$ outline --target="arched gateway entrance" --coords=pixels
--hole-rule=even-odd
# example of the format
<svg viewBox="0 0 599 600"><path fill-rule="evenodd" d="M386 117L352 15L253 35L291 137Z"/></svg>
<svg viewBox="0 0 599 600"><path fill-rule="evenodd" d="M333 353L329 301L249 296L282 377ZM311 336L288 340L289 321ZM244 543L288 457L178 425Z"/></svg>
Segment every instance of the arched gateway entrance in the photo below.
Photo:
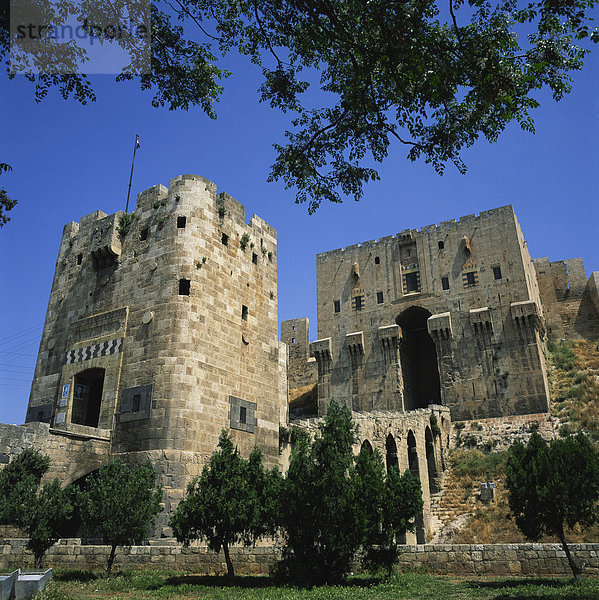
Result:
<svg viewBox="0 0 599 600"><path fill-rule="evenodd" d="M404 386L404 410L410 410L427 407L431 404L441 404L440 393L440 384L435 343L428 332L427 319L431 316L430 312L423 308L415 306L407 309L398 316L396 321L402 330L402 341L400 349L401 364Z"/></svg>

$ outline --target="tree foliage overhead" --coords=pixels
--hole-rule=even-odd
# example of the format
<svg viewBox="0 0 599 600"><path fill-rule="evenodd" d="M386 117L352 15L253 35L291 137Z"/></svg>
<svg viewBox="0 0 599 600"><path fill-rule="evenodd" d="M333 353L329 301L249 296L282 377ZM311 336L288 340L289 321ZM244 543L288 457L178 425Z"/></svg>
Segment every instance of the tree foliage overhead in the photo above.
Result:
<svg viewBox="0 0 599 600"><path fill-rule="evenodd" d="M48 457L33 449L25 449L0 471L0 524L12 525L24 531L28 535L27 549L33 553L36 568L40 568L46 551L53 546L60 537L58 526L71 515L73 509L68 492L62 489L58 479L40 486L41 477L48 471L50 464Z"/></svg>
<svg viewBox="0 0 599 600"><path fill-rule="evenodd" d="M260 449L254 448L248 460L244 460L234 446L231 438L224 429L220 434L218 448L211 456L209 463L205 465L200 476L189 482L186 496L180 503L170 519L170 525L177 540L187 545L195 539L206 539L210 550L218 553L223 549L229 577L234 575L234 567L228 550L232 544L240 542L248 545L267 533L273 534L275 529L276 505L280 476L274 468L271 472L264 471Z"/></svg>
<svg viewBox="0 0 599 600"><path fill-rule="evenodd" d="M0 228L4 226L11 219L6 213L12 209L17 203L17 201L9 197L7 191L3 188L0 187ZM8 172L12 170L11 166L5 163L0 163L0 174Z"/></svg>
<svg viewBox="0 0 599 600"><path fill-rule="evenodd" d="M599 519L599 455L587 437L582 433L562 439L553 440L548 444L535 430L526 446L517 440L510 449L507 464L507 484L510 508L515 517L516 523L525 536L534 541L545 535L556 536L561 542L575 577L580 578L580 569L575 563L568 548L565 532L566 527L572 528L577 524L584 527L592 525Z"/></svg>
<svg viewBox="0 0 599 600"><path fill-rule="evenodd" d="M105 543L112 546L107 565L107 574L111 571L117 546L129 546L142 543L150 536L157 515L160 509L163 493L161 488L156 485L156 471L149 461L139 465L130 466L119 460L115 460L88 477L80 499L82 520L91 527L96 527L103 537Z"/></svg>
<svg viewBox="0 0 599 600"><path fill-rule="evenodd" d="M267 0L157 0L152 7L151 73L139 76L141 87L153 91L152 105L185 110L198 104L209 117L215 117L214 103L222 91L221 79L228 77L225 55L233 50L249 56L263 70L259 98L273 107L293 114L285 143L275 144L276 158L269 177L297 189L296 202L308 202L309 211L314 211L323 199L339 203L344 195L360 199L365 182L379 178L371 164L385 160L392 141L406 147L409 160L423 159L442 174L448 162L465 172L461 152L482 137L494 142L509 123L515 120L524 130L533 131L532 109L539 105L534 92L547 87L557 101L570 90L569 72L580 69L590 41L599 42L599 33L591 28L596 0ZM82 102L96 99L86 76L41 74L29 76L36 84L36 98L44 98L50 86L57 85L65 98L73 97ZM0 38L0 54L8 51L7 8L0 12L6 33ZM107 11L117 0L94 1L94 10ZM125 70L117 79L130 79L134 76ZM304 95L311 88L319 88L319 94Z"/></svg>

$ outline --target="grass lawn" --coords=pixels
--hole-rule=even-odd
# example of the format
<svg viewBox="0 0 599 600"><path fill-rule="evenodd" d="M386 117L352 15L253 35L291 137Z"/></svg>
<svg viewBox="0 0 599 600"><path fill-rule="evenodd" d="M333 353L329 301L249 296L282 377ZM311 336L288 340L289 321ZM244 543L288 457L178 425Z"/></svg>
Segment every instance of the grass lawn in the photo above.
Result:
<svg viewBox="0 0 599 600"><path fill-rule="evenodd" d="M135 600L149 599L262 600L399 600L403 599L418 600L482 599L489 600L530 600L534 599L599 600L599 579L585 579L579 586L568 579L489 579L444 577L420 574L399 574L387 582L364 576L350 577L344 585L316 587L310 590L278 586L268 577L236 577L231 583L220 577L212 577L189 575L171 571L132 571L117 573L106 579L97 573L56 569L52 583L35 600L84 600L88 599Z"/></svg>

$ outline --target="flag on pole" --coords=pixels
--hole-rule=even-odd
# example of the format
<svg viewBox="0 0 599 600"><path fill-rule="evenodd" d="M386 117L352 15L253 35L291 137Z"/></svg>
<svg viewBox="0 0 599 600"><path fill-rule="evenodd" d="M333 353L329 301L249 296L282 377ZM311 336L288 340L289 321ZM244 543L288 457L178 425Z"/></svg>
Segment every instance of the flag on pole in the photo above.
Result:
<svg viewBox="0 0 599 600"><path fill-rule="evenodd" d="M136 143L135 149L140 148L140 139L138 134L136 134L136 140L135 145Z"/></svg>

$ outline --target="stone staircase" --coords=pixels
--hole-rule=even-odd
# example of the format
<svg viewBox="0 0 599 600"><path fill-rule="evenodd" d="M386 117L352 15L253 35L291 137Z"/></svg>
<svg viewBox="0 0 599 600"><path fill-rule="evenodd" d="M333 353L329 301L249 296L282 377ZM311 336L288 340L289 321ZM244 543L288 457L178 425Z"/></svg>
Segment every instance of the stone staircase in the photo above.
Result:
<svg viewBox="0 0 599 600"><path fill-rule="evenodd" d="M474 493L477 491L473 489L471 493L466 499L464 489L459 486L457 479L454 475L450 466L442 475L441 482L441 492L436 494L431 495L431 505L430 522L431 532L436 533L459 516L473 512L476 501Z"/></svg>

